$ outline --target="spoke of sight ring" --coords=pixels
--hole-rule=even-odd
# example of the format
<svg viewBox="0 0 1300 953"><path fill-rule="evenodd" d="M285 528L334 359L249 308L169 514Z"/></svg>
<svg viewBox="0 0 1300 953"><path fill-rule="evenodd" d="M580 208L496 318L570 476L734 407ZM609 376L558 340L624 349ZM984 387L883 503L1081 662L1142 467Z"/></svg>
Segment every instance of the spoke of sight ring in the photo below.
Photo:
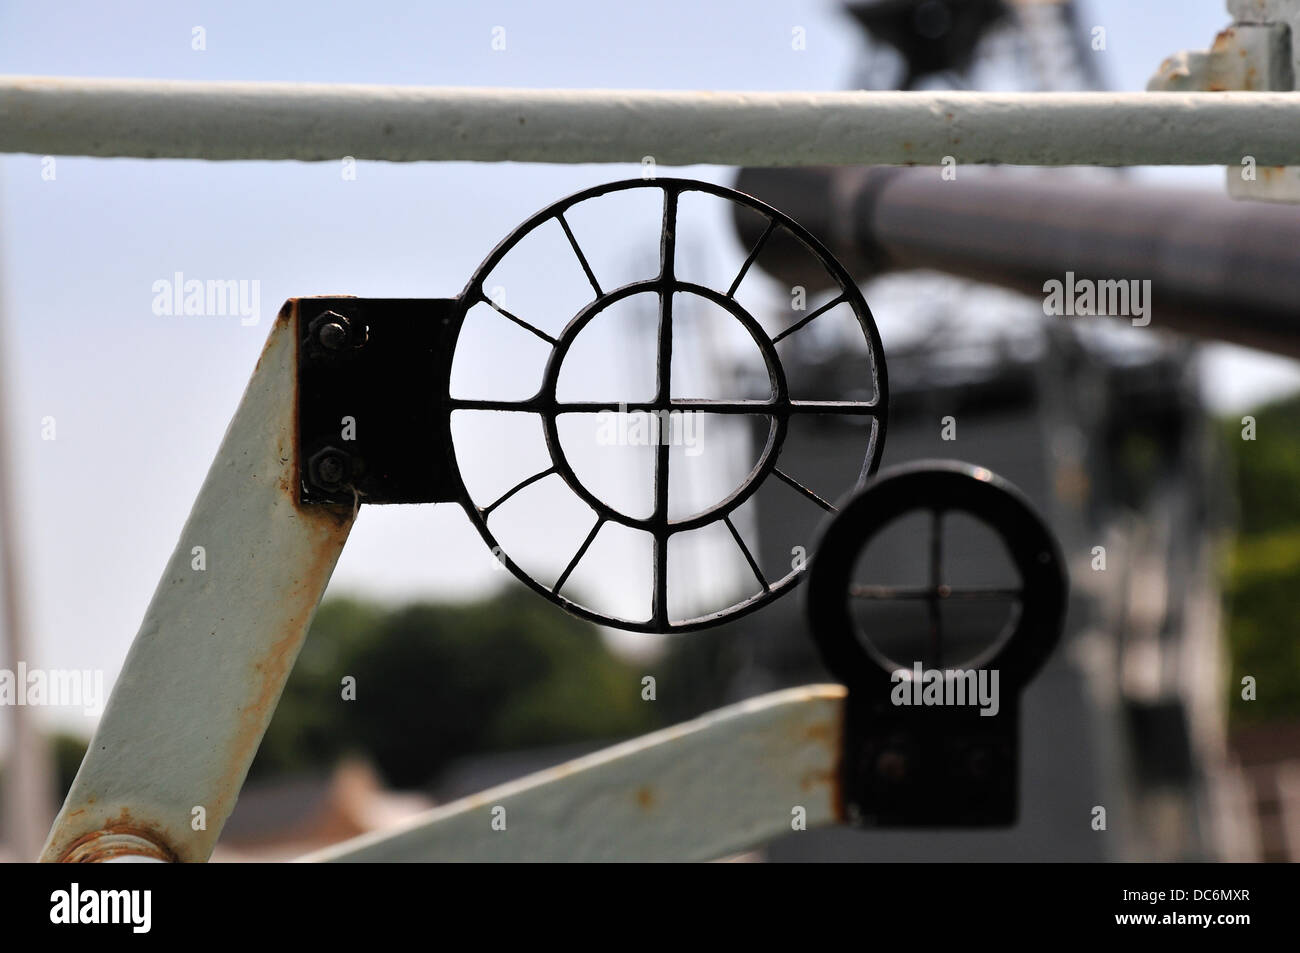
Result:
<svg viewBox="0 0 1300 953"><path fill-rule="evenodd" d="M545 470L530 476L513 487L488 506L482 510L482 514L485 518L501 505L521 490L538 481L557 472L556 468L553 466Z"/></svg>
<svg viewBox="0 0 1300 953"><path fill-rule="evenodd" d="M766 242L777 225L775 220L769 220L768 224L746 259L731 285L726 293L726 297L732 298L755 260L761 252Z"/></svg>
<svg viewBox="0 0 1300 953"><path fill-rule="evenodd" d="M671 285L675 280L675 250L678 200L679 194L669 187L665 192L665 199L661 235L661 279Z"/></svg>
<svg viewBox="0 0 1300 953"><path fill-rule="evenodd" d="M563 214L559 212L556 216L576 255L585 273L595 292L596 297L600 298L603 293L585 256L579 246Z"/></svg>
<svg viewBox="0 0 1300 953"><path fill-rule="evenodd" d="M879 416L879 409L874 403L857 401L801 401L754 399L729 400L706 398L675 398L664 401L659 400L615 402L607 401L574 401L556 402L534 401L496 402L465 400L455 400L454 405L459 409L485 409L532 410L536 412L571 413L596 413L613 410L631 413L647 413L663 411L696 411L704 413L778 416L805 415Z"/></svg>
<svg viewBox="0 0 1300 953"><path fill-rule="evenodd" d="M652 613L653 621L658 625L664 624L667 620L667 553L668 537L657 532L654 537L654 553L655 561L653 578L654 586Z"/></svg>
<svg viewBox="0 0 1300 953"><path fill-rule="evenodd" d="M822 498L813 491L800 483L778 468L774 467L771 472L807 498L828 512L835 512L836 508L830 503Z"/></svg>
<svg viewBox="0 0 1300 953"><path fill-rule="evenodd" d="M799 401L790 401L789 412L793 414L834 414L850 416L879 416L879 408L875 401L831 401L819 400Z"/></svg>
<svg viewBox="0 0 1300 953"><path fill-rule="evenodd" d="M729 516L723 520L742 552L751 569L765 592L769 591L770 587L767 581L750 550L736 529Z"/></svg>
<svg viewBox="0 0 1300 953"><path fill-rule="evenodd" d="M673 333L672 328L673 291L675 279L675 240L678 194L670 189L665 191L665 199L661 241L661 277L659 321L657 335L657 384L656 403L663 405L670 401ZM657 623L662 624L667 620L668 504L670 472L669 444L660 430L666 422L661 417L655 417L655 431L657 442L654 483L655 493L654 520L655 552L653 613Z"/></svg>
<svg viewBox="0 0 1300 953"><path fill-rule="evenodd" d="M546 397L536 397L514 400L487 398L463 398L451 397L448 403L453 410L485 410L540 413L544 414L597 413L616 410L631 413L648 413L662 411L692 411L721 414L750 414L783 417L797 415L880 416L880 409L874 402L852 401L801 401L754 399L729 400L706 398L681 398L660 400L616 402L612 401L559 401Z"/></svg>
<svg viewBox="0 0 1300 953"><path fill-rule="evenodd" d="M574 413L596 413L615 410L628 413L657 413L663 411L698 411L725 414L754 414L763 415L780 414L786 411L789 405L760 400L746 401L735 401L683 398L664 401L657 400L616 402L606 401L572 401L558 402L551 407L538 408L559 414Z"/></svg>
<svg viewBox="0 0 1300 953"><path fill-rule="evenodd" d="M930 587L932 595L928 602L930 629L931 656L932 664L937 666L941 663L942 643L942 628L940 608L940 592L942 572L942 510L935 509L931 513L930 536Z"/></svg>
<svg viewBox="0 0 1300 953"><path fill-rule="evenodd" d="M608 401L567 401L542 409L551 410L558 414L573 413L595 413L614 410L629 413L658 413L664 411L694 411L724 414L783 415L790 412L790 404L759 400L738 400L732 401L707 399L681 398L664 401L631 401L615 403Z"/></svg>
<svg viewBox="0 0 1300 953"><path fill-rule="evenodd" d="M553 403L535 399L512 400L463 398L449 398L449 405L452 410L476 410L537 413L552 411L556 408Z"/></svg>
<svg viewBox="0 0 1300 953"><path fill-rule="evenodd" d="M484 296L484 301L504 317L546 341L554 347L557 343L556 339L547 334L532 324L506 310L488 297Z"/></svg>
<svg viewBox="0 0 1300 953"><path fill-rule="evenodd" d="M585 540L551 590L553 595L558 595L563 586L592 543L605 521L604 517L599 516Z"/></svg>
<svg viewBox="0 0 1300 953"><path fill-rule="evenodd" d="M783 339L799 330L816 318L848 299L842 294L807 315L772 339L773 346Z"/></svg>
<svg viewBox="0 0 1300 953"><path fill-rule="evenodd" d="M655 492L655 503L653 517L655 528L654 604L653 609L656 621L661 623L667 620L668 506L670 461L669 456L670 446L658 429L666 425L662 417L653 417L652 428L657 438L654 484ZM671 321L670 304L665 307L661 317L661 339L664 324ZM666 355L670 361L671 355L670 348ZM671 301L671 296L666 296L667 301ZM661 349L661 360L665 352Z"/></svg>

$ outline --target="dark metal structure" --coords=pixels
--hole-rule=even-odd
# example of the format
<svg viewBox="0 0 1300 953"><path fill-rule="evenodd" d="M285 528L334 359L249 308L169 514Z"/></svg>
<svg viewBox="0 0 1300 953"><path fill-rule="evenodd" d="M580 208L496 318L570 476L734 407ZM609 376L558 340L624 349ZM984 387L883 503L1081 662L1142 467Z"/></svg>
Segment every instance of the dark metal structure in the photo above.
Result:
<svg viewBox="0 0 1300 953"><path fill-rule="evenodd" d="M1064 623L1068 584L1061 549L1050 531L1019 490L984 468L955 461L920 461L887 470L844 505L820 539L807 593L809 628L826 666L847 688L843 787L848 817L860 826L1003 826L1016 823L1019 785L1019 695L1054 650ZM875 600L923 600L929 608L930 664L938 667L944 657L941 602L1007 598L1011 611L998 636L973 660L954 659L960 668L931 672L937 685L996 673L991 711L973 707L962 682L963 703L916 707L899 703L898 691L921 690L907 666L882 654L849 605L863 598ZM943 573L942 523L946 514L961 512L973 516L1002 539L1020 580L1011 588L949 585ZM907 513L918 511L930 515L928 585L863 587L854 583L858 556L885 527Z"/></svg>
<svg viewBox="0 0 1300 953"><path fill-rule="evenodd" d="M793 170L744 169L737 187L788 209L822 236L860 281L889 270L932 269L1041 296L1047 281L1064 279L1068 271L1078 280L1150 279L1153 328L1224 341L1300 357L1300 271L1295 267L1294 249L1300 246L1300 208L1237 201L1200 192L1150 188L1135 182L1086 180L1061 174L962 170L948 181L936 170L894 168ZM774 247L762 265L780 279L817 288L818 276L800 268L800 258ZM752 227L737 217L741 241L753 241Z"/></svg>
<svg viewBox="0 0 1300 953"><path fill-rule="evenodd" d="M846 4L847 11L870 36L896 50L906 65L898 83L899 89L913 89L923 79L939 74L966 71L975 59L977 46L988 30L1009 19L1011 12L1004 0L869 0Z"/></svg>

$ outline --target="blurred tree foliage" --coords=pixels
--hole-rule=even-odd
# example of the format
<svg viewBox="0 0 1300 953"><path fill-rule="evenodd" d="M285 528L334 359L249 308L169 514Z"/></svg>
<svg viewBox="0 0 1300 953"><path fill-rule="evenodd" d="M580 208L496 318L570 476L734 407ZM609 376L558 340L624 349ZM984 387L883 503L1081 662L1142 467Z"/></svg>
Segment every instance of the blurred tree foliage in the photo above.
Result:
<svg viewBox="0 0 1300 953"><path fill-rule="evenodd" d="M347 752L367 756L393 787L412 787L428 783L451 759L472 753L630 736L659 726L661 707L641 700L641 671L610 652L596 627L561 611L519 588L484 601L458 604L419 604L391 610L369 603L339 599L322 604L249 776L264 777L328 765ZM348 675L356 679L356 700L344 700L342 681Z"/></svg>
<svg viewBox="0 0 1300 953"><path fill-rule="evenodd" d="M1300 718L1300 563L1300 399L1299 395L1255 409L1256 440L1243 440L1240 416L1222 421L1223 441L1234 463L1239 508L1238 533L1228 560L1226 597L1230 659L1229 675L1232 719L1241 723ZM1241 679L1248 674L1257 679L1257 700L1243 701Z"/></svg>
<svg viewBox="0 0 1300 953"><path fill-rule="evenodd" d="M54 775L53 782L60 806L67 794L83 759L89 744L88 739L66 732L57 732L50 741Z"/></svg>
<svg viewBox="0 0 1300 953"><path fill-rule="evenodd" d="M89 745L89 738L60 730L48 736L48 753L52 763L51 795L53 799L52 808L57 810L65 799ZM0 794L4 789L4 766L0 764ZM0 809L4 802L0 799Z"/></svg>

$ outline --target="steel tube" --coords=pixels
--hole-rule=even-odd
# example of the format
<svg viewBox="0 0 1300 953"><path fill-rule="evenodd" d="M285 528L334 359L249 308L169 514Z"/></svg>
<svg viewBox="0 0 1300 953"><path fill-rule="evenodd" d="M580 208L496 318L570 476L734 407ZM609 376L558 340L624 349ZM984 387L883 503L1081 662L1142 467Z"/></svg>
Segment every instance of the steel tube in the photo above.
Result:
<svg viewBox="0 0 1300 953"><path fill-rule="evenodd" d="M1300 164L1300 93L1204 93L734 92L448 88L282 83L214 82L0 76L0 151L40 154L158 158L337 160L342 157L398 161L453 160L573 163L638 162L648 155L661 165L711 164L785 166L836 164L941 164L948 155L960 163L1155 165L1237 164L1249 154L1262 166Z"/></svg>
<svg viewBox="0 0 1300 953"><path fill-rule="evenodd" d="M894 269L932 269L1008 287L1041 298L1049 280L1150 280L1151 329L1172 330L1300 357L1300 270L1295 261L1300 243L1300 207L1234 201L1214 193L1150 187L1139 183L1007 170L968 171L947 182L934 170L886 169L746 170L741 173L737 187L781 207L824 241L859 279ZM787 246L772 243L757 264L792 285L822 280L798 267L803 258ZM740 222L742 243L757 240L747 223Z"/></svg>

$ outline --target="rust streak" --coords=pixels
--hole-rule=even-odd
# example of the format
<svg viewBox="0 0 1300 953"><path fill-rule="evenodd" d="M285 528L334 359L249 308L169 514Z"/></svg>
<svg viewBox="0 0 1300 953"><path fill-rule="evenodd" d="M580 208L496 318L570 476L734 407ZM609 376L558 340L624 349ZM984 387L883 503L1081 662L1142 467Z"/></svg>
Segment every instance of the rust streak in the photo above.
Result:
<svg viewBox="0 0 1300 953"><path fill-rule="evenodd" d="M246 771L259 746L308 629L328 577L353 524L352 506L304 505L300 502L297 386L292 387L291 419L286 422L290 446L280 454L281 475L276 483L299 520L312 531L311 560L303 565L283 604L281 634L251 665L250 680L256 687L254 699L239 712L240 725L227 750L223 780L215 799L217 814L224 815L226 805L237 797ZM298 358L300 298L287 301L278 314L276 323L285 323L285 333L292 334L291 369L295 382Z"/></svg>
<svg viewBox="0 0 1300 953"><path fill-rule="evenodd" d="M836 726L825 722L816 722L806 727L804 734L806 739L810 741L825 742L832 742L835 738L837 731Z"/></svg>
<svg viewBox="0 0 1300 953"><path fill-rule="evenodd" d="M830 787L834 793L838 789L838 771L831 770L829 771L811 771L804 774L800 781L800 788L805 791L810 791L817 787L824 786Z"/></svg>
<svg viewBox="0 0 1300 953"><path fill-rule="evenodd" d="M314 548L312 561L304 567L298 583L287 595L292 607L282 629L283 635L267 647L263 655L252 664L251 678L257 686L257 693L252 702L240 712L240 726L230 745L225 762L227 770L217 802L222 806L237 795L245 770L255 754L305 636L323 587L321 580L329 574L338 551L350 530L351 519L339 525L322 526L322 537ZM334 522L326 513L325 521L314 515L307 517L318 522Z"/></svg>
<svg viewBox="0 0 1300 953"><path fill-rule="evenodd" d="M86 833L70 843L59 859L59 863L99 863L124 855L146 856L168 862L178 862L178 856L168 845L169 838L155 826L137 821L131 816L127 808L123 807L117 819L107 823L97 830Z"/></svg>
<svg viewBox="0 0 1300 953"><path fill-rule="evenodd" d="M836 740L832 770L832 793L831 798L832 810L836 819L843 823L847 818L844 785L845 761L844 750L847 743L846 724L847 702L843 701L835 707L836 717L833 736Z"/></svg>

